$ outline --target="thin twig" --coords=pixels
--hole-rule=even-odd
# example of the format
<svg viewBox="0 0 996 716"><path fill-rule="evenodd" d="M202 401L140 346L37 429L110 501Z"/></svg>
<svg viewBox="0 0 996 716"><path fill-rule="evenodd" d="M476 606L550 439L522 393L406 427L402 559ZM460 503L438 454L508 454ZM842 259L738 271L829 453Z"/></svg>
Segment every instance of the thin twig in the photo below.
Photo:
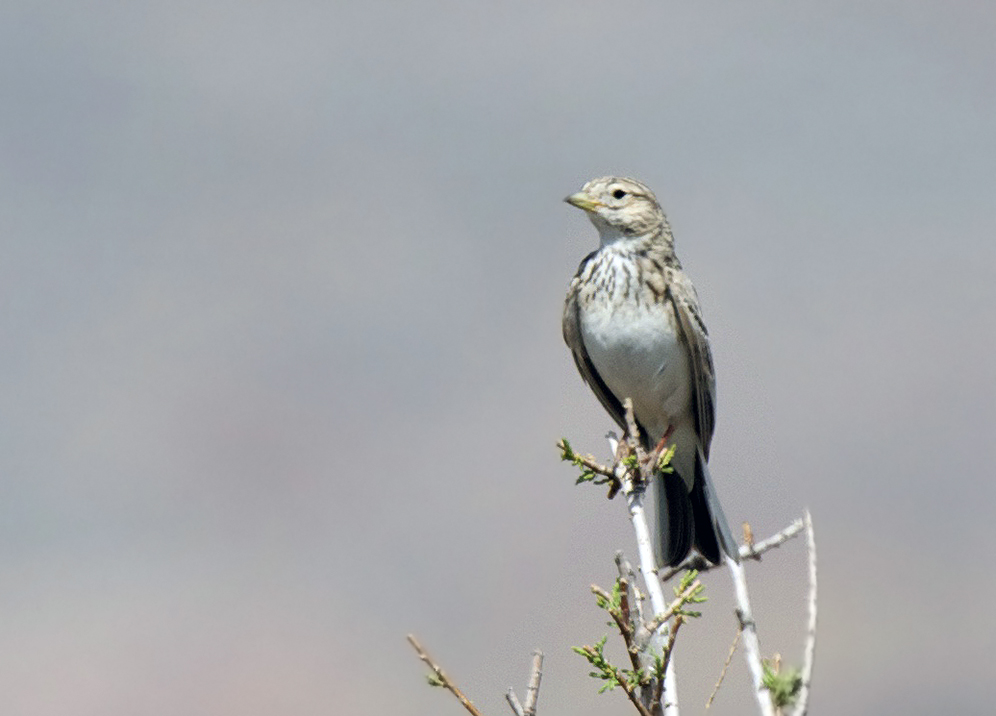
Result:
<svg viewBox="0 0 996 716"><path fill-rule="evenodd" d="M599 480L593 477L589 478L583 475L578 482L590 481L597 485L609 484L608 498L612 499L622 487L622 479L618 470L621 461L617 458L615 464L611 468L600 463L591 455L581 455L575 452L566 439L561 439L556 445L561 451L562 459L570 461L575 465L584 468L593 475L602 476Z"/></svg>
<svg viewBox="0 0 996 716"><path fill-rule="evenodd" d="M614 666L616 679L620 684L629 699L642 716L654 716L649 709L645 706L635 688L629 685L624 676L617 671Z"/></svg>
<svg viewBox="0 0 996 716"><path fill-rule="evenodd" d="M627 629L632 637L632 628L633 622L629 599L629 592L630 592L628 579L621 577L618 581L618 586L620 593L620 614L623 620L627 625Z"/></svg>
<svg viewBox="0 0 996 716"><path fill-rule="evenodd" d="M613 469L600 463L591 455L582 455L572 451L572 461L579 465L587 468L592 472L603 476L611 480L616 480L617 476ZM563 441L557 444L563 450L564 448Z"/></svg>
<svg viewBox="0 0 996 716"><path fill-rule="evenodd" d="M664 671L667 672L675 641L678 631L684 622L684 618L679 614L671 626L668 635L665 651L663 655L664 663ZM662 708L666 708L663 703L665 684L663 679L657 679L652 697L652 702L655 714L659 714Z"/></svg>
<svg viewBox="0 0 996 716"><path fill-rule="evenodd" d="M438 665L428 655L416 639L413 634L408 634L407 639L416 651L420 659L432 670L439 685L448 689L473 716L482 716L482 714L454 683L449 679Z"/></svg>
<svg viewBox="0 0 996 716"><path fill-rule="evenodd" d="M768 538L749 547L747 545L741 546L739 551L741 559L751 559L759 561L762 554L774 548L778 547L801 532L804 526L804 519L796 519L783 530Z"/></svg>
<svg viewBox="0 0 996 716"><path fill-rule="evenodd" d="M684 590L679 594L675 600L662 614L658 615L648 624L648 628L651 632L655 632L658 628L684 606L685 603L700 589L702 585L700 580L696 579Z"/></svg>
<svg viewBox="0 0 996 716"><path fill-rule="evenodd" d="M634 628L633 623L626 618L621 609L607 608L606 610L613 619L623 639L634 671L638 671L641 667L640 656L640 650L634 640ZM591 591L610 605L612 602L612 598L610 594L598 586L593 584L591 587Z"/></svg>
<svg viewBox="0 0 996 716"><path fill-rule="evenodd" d="M801 518L795 520L781 531L762 541L753 544L753 546L743 545L739 546L739 555L741 559L749 559L759 561L762 555L768 551L780 546L790 539L798 535L804 529L804 522ZM675 576L688 570L695 570L699 572L706 572L720 565L707 562L700 554L692 554L679 565L660 571L660 580L665 583Z"/></svg>
<svg viewBox="0 0 996 716"><path fill-rule="evenodd" d="M685 618L680 615L675 618L674 624L672 624L668 634L668 638L664 658L666 668L669 663L673 653L673 649L678 631L685 622ZM659 694L657 698L661 698Z"/></svg>
<svg viewBox="0 0 996 716"><path fill-rule="evenodd" d="M516 716L525 716L525 712L512 687L510 687L506 693L506 699Z"/></svg>
<svg viewBox="0 0 996 716"><path fill-rule="evenodd" d="M814 529L811 516L808 509L805 513L805 521L807 541L809 582L807 635L804 650L803 666L801 672L801 684L793 716L805 716L808 708L808 701L812 676L815 652L817 617L817 564Z"/></svg>
<svg viewBox="0 0 996 716"><path fill-rule="evenodd" d="M738 628L735 638L732 644L719 677L712 692L709 697L705 706L707 711L710 707L725 677L743 632Z"/></svg>
<svg viewBox="0 0 996 716"><path fill-rule="evenodd" d="M622 688L627 697L642 716L654 716L642 699L643 686L638 683L630 683L627 674L614 665L607 661L601 651L604 639L596 646L587 646L575 649L580 653L586 656L591 664L599 669L598 676L611 684L605 688L613 688L617 685ZM637 686L641 687L638 693Z"/></svg>

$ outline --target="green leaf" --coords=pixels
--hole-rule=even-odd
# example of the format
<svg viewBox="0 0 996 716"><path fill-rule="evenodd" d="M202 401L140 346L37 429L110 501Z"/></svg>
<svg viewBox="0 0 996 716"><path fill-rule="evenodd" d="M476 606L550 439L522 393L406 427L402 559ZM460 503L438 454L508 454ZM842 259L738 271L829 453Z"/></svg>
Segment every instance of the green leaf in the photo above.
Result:
<svg viewBox="0 0 996 716"><path fill-rule="evenodd" d="M670 463L674 456L676 448L676 445L671 445L659 456L656 467L657 470L664 473L672 473L673 469L670 464Z"/></svg>
<svg viewBox="0 0 996 716"><path fill-rule="evenodd" d="M765 687L769 690L773 704L776 708L781 709L790 706L795 702L802 685L802 678L799 669L789 668L776 673L773 669L769 661L765 660L763 664L763 672L762 681Z"/></svg>

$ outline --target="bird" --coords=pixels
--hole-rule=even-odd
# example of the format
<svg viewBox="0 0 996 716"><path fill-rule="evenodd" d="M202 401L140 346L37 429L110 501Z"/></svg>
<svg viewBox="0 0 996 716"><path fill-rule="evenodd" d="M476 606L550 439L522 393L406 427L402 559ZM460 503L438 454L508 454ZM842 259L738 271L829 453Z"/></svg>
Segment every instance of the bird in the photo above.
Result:
<svg viewBox="0 0 996 716"><path fill-rule="evenodd" d="M584 258L572 280L564 303L563 334L581 376L616 423L626 430L624 402L629 397L644 448L651 451L674 447L670 470L658 471L654 481L660 566L674 567L682 563L694 547L709 563L718 564L724 554L739 562L739 553L713 486L707 462L715 423L716 381L709 340L695 289L676 255L671 227L654 193L644 184L631 178L608 176L591 180L564 200L585 212L600 234L600 247Z"/></svg>

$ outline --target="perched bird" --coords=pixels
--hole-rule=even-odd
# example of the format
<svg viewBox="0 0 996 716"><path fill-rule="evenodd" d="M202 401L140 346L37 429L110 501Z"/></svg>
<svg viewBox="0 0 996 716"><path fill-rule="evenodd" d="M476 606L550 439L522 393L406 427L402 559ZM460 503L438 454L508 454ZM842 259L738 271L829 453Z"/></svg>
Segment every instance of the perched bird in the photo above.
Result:
<svg viewBox="0 0 996 716"><path fill-rule="evenodd" d="M670 567L682 563L693 546L710 562L718 563L723 552L737 560L738 550L713 488L707 464L715 414L715 376L707 332L700 313L696 292L675 254L673 236L666 217L651 189L631 178L605 177L590 181L564 201L585 211L600 234L601 246L582 261L566 296L562 333L583 378L615 421L625 430L624 399L630 398L645 447L649 450L674 445L673 472L660 474L655 483L661 563Z"/></svg>

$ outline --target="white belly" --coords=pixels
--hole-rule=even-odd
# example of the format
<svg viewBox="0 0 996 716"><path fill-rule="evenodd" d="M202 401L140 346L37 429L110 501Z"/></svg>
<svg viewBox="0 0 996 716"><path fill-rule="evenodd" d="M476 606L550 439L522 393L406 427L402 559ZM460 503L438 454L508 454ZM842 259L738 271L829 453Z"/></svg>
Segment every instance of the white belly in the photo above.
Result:
<svg viewBox="0 0 996 716"><path fill-rule="evenodd" d="M621 401L627 397L632 398L636 418L648 431L652 442L658 442L671 425L675 427L691 419L691 374L687 349L680 340L675 317L670 303L594 300L581 310L580 321L581 335L592 363L606 385ZM626 283L621 281L616 284L622 292Z"/></svg>

